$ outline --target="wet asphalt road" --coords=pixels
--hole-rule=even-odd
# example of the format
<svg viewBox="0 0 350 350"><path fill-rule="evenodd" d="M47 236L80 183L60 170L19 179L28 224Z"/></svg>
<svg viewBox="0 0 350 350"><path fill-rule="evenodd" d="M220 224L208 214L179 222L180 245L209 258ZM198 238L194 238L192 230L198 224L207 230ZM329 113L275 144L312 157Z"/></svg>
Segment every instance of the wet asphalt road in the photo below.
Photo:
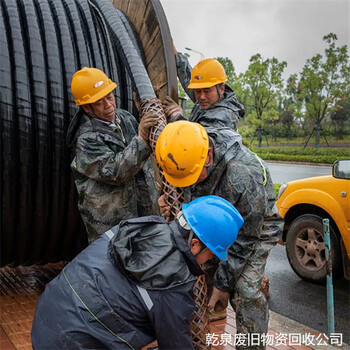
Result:
<svg viewBox="0 0 350 350"><path fill-rule="evenodd" d="M297 276L289 265L284 246L278 244L271 252L267 262L265 275L270 278L270 295L269 306L271 310L323 333L327 334L327 305L326 286L315 285L304 281ZM334 297L335 333L343 333L343 342L350 344L350 282L342 278L334 283Z"/></svg>
<svg viewBox="0 0 350 350"><path fill-rule="evenodd" d="M273 182L276 183L282 184L289 181L310 177L325 175L330 175L332 172L332 165L326 166L320 166L292 164L278 163L273 163L267 162Z"/></svg>

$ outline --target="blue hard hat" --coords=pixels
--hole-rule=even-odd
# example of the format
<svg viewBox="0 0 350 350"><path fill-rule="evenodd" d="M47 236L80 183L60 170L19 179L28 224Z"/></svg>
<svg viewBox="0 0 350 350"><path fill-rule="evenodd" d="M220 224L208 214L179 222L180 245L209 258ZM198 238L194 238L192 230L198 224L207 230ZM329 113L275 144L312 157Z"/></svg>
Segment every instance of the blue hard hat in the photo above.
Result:
<svg viewBox="0 0 350 350"><path fill-rule="evenodd" d="M200 197L189 203L183 204L182 208L183 214L187 222L193 231L202 242L221 260L226 261L229 247L234 243L237 237L239 229L243 226L244 220L240 214L234 206L223 198L212 195Z"/></svg>

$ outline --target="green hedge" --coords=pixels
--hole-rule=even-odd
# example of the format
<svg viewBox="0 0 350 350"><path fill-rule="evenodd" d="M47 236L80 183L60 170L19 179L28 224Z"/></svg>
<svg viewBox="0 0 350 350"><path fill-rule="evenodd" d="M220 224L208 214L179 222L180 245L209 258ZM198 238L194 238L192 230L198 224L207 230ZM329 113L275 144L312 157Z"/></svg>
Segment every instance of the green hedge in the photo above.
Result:
<svg viewBox="0 0 350 350"><path fill-rule="evenodd" d="M303 162L318 163L333 164L336 160L343 159L349 159L349 157L326 156L320 156L302 155L298 155L292 154L288 155L284 154L279 154L261 153L257 153L259 157L260 157L265 160L271 160L288 161Z"/></svg>
<svg viewBox="0 0 350 350"><path fill-rule="evenodd" d="M341 159L350 159L350 149L342 147L317 148L289 147L251 147L250 149L257 154L264 160L296 161L301 162L322 163L333 164L336 160Z"/></svg>
<svg viewBox="0 0 350 350"><path fill-rule="evenodd" d="M302 155L330 155L335 156L333 155L342 156L350 156L350 149L346 147L324 147L320 148L310 147L302 148L304 147L292 147L287 146L283 147L250 147L254 152L265 153L291 154L290 153Z"/></svg>

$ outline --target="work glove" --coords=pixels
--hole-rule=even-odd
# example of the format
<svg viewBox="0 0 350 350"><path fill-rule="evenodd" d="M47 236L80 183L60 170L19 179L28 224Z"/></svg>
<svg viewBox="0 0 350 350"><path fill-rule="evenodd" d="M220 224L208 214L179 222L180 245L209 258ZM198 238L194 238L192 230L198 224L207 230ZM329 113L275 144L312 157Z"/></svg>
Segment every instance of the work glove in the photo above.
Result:
<svg viewBox="0 0 350 350"><path fill-rule="evenodd" d="M231 293L223 291L219 289L214 286L213 289L211 297L208 304L210 314L211 313L215 311L220 311L226 309L228 305L228 301Z"/></svg>
<svg viewBox="0 0 350 350"><path fill-rule="evenodd" d="M175 117L183 114L183 111L181 107L172 99L168 96L166 96L162 103L163 108L166 116L167 117L171 119L175 118Z"/></svg>
<svg viewBox="0 0 350 350"><path fill-rule="evenodd" d="M147 112L141 119L138 129L138 135L147 145L148 143L150 128L156 125L159 119L157 115L152 112Z"/></svg>
<svg viewBox="0 0 350 350"><path fill-rule="evenodd" d="M170 207L166 200L166 195L164 194L158 198L158 204L160 208L160 212L167 222L170 222L171 216L171 212Z"/></svg>

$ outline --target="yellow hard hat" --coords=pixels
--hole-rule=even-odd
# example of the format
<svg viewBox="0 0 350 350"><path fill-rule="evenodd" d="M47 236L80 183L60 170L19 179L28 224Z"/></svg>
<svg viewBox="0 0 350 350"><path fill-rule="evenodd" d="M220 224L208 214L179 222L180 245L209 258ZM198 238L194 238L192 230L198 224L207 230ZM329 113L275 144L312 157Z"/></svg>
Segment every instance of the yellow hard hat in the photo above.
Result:
<svg viewBox="0 0 350 350"><path fill-rule="evenodd" d="M107 95L117 87L117 84L107 77L107 75L102 71L96 68L84 67L73 75L71 86L72 93L74 97L76 105L81 105L93 103L99 100Z"/></svg>
<svg viewBox="0 0 350 350"><path fill-rule="evenodd" d="M194 184L198 179L202 171L208 153L209 143L208 135L205 130L200 124L187 121L177 121L167 125L161 133L156 144L156 157L159 164L163 170L166 180L171 184L178 187L185 187Z"/></svg>
<svg viewBox="0 0 350 350"><path fill-rule="evenodd" d="M225 82L227 79L224 68L218 60L212 58L208 58L200 61L192 70L190 83L187 88L196 89L209 88L215 85Z"/></svg>

